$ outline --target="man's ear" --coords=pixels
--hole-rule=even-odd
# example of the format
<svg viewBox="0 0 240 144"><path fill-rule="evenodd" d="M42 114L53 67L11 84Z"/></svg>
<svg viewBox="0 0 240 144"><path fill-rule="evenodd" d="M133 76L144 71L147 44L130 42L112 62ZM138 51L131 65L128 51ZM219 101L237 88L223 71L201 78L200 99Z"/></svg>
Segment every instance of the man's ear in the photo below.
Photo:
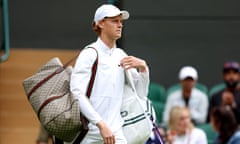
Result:
<svg viewBox="0 0 240 144"><path fill-rule="evenodd" d="M104 24L104 21L102 20L98 22L98 26L101 28L103 28Z"/></svg>

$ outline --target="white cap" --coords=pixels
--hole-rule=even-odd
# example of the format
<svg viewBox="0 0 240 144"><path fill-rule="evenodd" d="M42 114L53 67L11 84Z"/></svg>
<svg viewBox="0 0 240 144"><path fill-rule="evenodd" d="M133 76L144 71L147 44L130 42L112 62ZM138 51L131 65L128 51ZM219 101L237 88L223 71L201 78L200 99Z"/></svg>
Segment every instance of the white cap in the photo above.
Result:
<svg viewBox="0 0 240 144"><path fill-rule="evenodd" d="M116 6L109 4L104 4L98 8L95 13L94 20L95 23L98 24L98 21L102 20L106 17L113 17L117 16L121 14L122 15L122 19L125 20L129 18L129 12L124 10L120 11Z"/></svg>
<svg viewBox="0 0 240 144"><path fill-rule="evenodd" d="M182 80L183 80L189 77L193 79L193 80L197 80L198 78L198 74L196 70L196 69L191 66L186 66L182 68L181 69L179 73L179 79Z"/></svg>

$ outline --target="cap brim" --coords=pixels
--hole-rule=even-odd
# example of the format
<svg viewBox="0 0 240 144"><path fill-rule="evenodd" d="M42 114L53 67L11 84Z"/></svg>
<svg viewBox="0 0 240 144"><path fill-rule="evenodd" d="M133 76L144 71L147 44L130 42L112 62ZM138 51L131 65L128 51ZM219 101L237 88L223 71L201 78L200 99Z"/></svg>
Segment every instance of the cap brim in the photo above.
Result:
<svg viewBox="0 0 240 144"><path fill-rule="evenodd" d="M110 13L112 14L105 16L108 17L113 17L121 15L123 20L127 20L129 17L130 16L128 11L123 10L122 12L121 10L119 14L119 12L115 13Z"/></svg>
<svg viewBox="0 0 240 144"><path fill-rule="evenodd" d="M184 80L189 79L196 80L196 78L192 76L187 76L182 78L179 80Z"/></svg>

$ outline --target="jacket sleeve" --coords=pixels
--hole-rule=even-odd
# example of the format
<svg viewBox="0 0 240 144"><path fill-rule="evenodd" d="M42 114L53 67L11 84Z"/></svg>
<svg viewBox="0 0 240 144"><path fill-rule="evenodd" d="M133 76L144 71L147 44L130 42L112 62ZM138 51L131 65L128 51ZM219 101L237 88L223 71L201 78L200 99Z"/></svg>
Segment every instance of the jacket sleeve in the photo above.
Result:
<svg viewBox="0 0 240 144"><path fill-rule="evenodd" d="M199 101L199 105L198 108L190 108L192 119L193 117L194 122L196 122L198 124L204 123L206 120L207 115L208 111L208 107L209 103L208 102L207 95L203 93L199 93L198 96Z"/></svg>
<svg viewBox="0 0 240 144"><path fill-rule="evenodd" d="M102 120L102 119L92 106L89 100L86 96L85 93L86 95L87 88L90 80L91 74L91 69L95 60L96 60L97 55L96 51L90 48L86 49L84 49L80 54L77 60L71 76L70 87L70 89L73 95L78 98L80 105L80 109L83 114L91 123L95 124Z"/></svg>
<svg viewBox="0 0 240 144"><path fill-rule="evenodd" d="M168 97L167 95L167 100L164 108L163 115L163 122L166 126L168 123L170 110L171 110L173 104L172 103L174 99L172 98L175 96L170 95Z"/></svg>
<svg viewBox="0 0 240 144"><path fill-rule="evenodd" d="M131 69L131 74L133 78L134 83L137 93L139 97L145 99L147 97L148 93L150 80L149 79L149 70L147 67L147 71L143 73L141 72L137 72L137 70L135 69Z"/></svg>
<svg viewBox="0 0 240 144"><path fill-rule="evenodd" d="M231 142L228 143L235 144L239 144L240 142L240 137L239 136L235 136L237 137L232 138Z"/></svg>

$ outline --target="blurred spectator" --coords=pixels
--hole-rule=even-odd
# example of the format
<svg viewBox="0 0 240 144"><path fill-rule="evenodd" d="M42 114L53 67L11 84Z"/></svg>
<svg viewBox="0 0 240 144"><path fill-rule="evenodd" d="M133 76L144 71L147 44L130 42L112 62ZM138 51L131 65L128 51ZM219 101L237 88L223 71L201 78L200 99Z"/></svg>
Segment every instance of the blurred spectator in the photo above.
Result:
<svg viewBox="0 0 240 144"><path fill-rule="evenodd" d="M214 144L240 144L240 132L238 129L238 125L234 114L229 106L220 106L218 107L214 107L211 112L210 114L211 124L214 130L218 132L218 134L215 140L214 139Z"/></svg>
<svg viewBox="0 0 240 144"><path fill-rule="evenodd" d="M194 127L194 125L191 121L189 108L180 106L176 106L172 108L170 112L169 125L169 129L167 137L167 143L170 144L207 144L207 140L205 132L201 129Z"/></svg>
<svg viewBox="0 0 240 144"><path fill-rule="evenodd" d="M171 93L167 96L167 100L164 111L163 116L163 122L166 124L168 122L169 116L169 112L173 106L184 106L188 107L191 113L191 119L194 124L201 124L205 122L207 114L208 106L208 98L207 94L196 88L195 87L198 78L198 74L196 70L196 69L190 66L186 66L182 68L181 69L179 73L179 78L181 86L181 89L175 91Z"/></svg>
<svg viewBox="0 0 240 144"><path fill-rule="evenodd" d="M208 122L210 119L210 113L213 108L218 106L225 105L230 106L234 112L237 119L238 124L240 124L240 88L239 84L240 76L240 68L239 63L235 62L226 62L223 67L223 78L226 85L226 88L218 92L217 92L211 96L209 108L208 113Z"/></svg>

